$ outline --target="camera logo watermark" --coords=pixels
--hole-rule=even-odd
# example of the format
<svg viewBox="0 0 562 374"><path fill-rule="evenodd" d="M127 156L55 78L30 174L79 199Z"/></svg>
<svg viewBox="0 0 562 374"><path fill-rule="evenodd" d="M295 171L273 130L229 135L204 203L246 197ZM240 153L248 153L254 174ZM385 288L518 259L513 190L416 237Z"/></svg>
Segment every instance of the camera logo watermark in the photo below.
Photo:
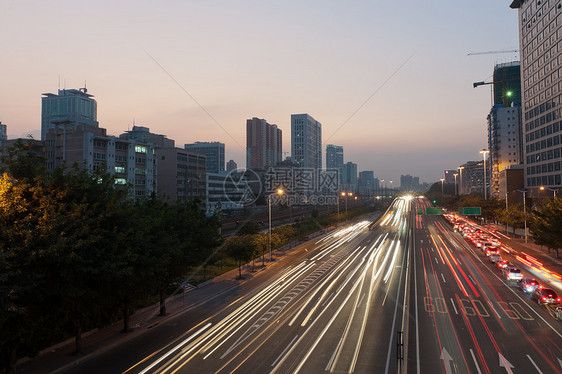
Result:
<svg viewBox="0 0 562 374"><path fill-rule="evenodd" d="M231 203L236 207L240 208L255 203L261 195L267 200L269 199L273 205L335 205L338 201L338 192L340 188L340 171L336 169L291 168L280 167L278 168L271 168L266 171L260 172L250 169L239 169L229 172L223 181L222 190L223 199Z"/></svg>
<svg viewBox="0 0 562 374"><path fill-rule="evenodd" d="M261 194L263 185L258 173L250 169L237 169L229 172L224 179L222 187L222 194L225 200L234 205L234 207L242 208L247 205L254 204Z"/></svg>

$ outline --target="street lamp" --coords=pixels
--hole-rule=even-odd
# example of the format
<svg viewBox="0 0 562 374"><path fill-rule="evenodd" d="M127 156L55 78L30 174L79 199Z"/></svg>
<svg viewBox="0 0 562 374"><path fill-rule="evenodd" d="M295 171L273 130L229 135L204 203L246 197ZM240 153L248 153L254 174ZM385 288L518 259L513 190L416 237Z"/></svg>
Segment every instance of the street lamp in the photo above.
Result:
<svg viewBox="0 0 562 374"><path fill-rule="evenodd" d="M487 199L487 179L486 160L486 156L489 152L489 150L485 149L483 149L479 152L483 155L483 159L484 165L483 163L484 171L484 195L486 201Z"/></svg>
<svg viewBox="0 0 562 374"><path fill-rule="evenodd" d="M444 194L444 178L442 178L440 179L442 186L442 197Z"/></svg>
<svg viewBox="0 0 562 374"><path fill-rule="evenodd" d="M527 243L527 225L526 206L526 190L518 190L516 191L521 192L523 193L524 207L524 223L525 239L525 243Z"/></svg>
<svg viewBox="0 0 562 374"><path fill-rule="evenodd" d="M454 173L453 176L454 176L455 184L455 195L458 195L457 183L457 179L458 173Z"/></svg>
<svg viewBox="0 0 562 374"><path fill-rule="evenodd" d="M271 213L271 198L272 194L271 194L269 195L268 195L269 225L269 235L268 246L269 250L270 262L272 261L272 256L271 245L272 241L271 239L271 235L272 227L271 229L272 224ZM277 196L278 195L282 195L284 192L284 190L280 188L276 191Z"/></svg>
<svg viewBox="0 0 562 374"><path fill-rule="evenodd" d="M547 187L542 186L541 185L540 190L545 190L545 189L553 192L554 196L553 194L554 199L556 199L556 194L559 189L554 189Z"/></svg>
<svg viewBox="0 0 562 374"><path fill-rule="evenodd" d="M459 184L460 186L458 190L459 194L463 194L461 193L464 192L462 188L463 184L463 181L462 172L465 167L463 166L461 166L458 168L460 172Z"/></svg>

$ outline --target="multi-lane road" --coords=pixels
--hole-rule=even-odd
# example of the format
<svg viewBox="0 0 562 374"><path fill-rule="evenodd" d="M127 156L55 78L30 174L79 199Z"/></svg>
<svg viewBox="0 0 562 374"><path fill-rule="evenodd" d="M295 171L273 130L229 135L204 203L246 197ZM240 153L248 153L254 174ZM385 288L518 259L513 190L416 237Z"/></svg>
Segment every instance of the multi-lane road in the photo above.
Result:
<svg viewBox="0 0 562 374"><path fill-rule="evenodd" d="M419 207L428 205L425 199L398 198L373 226L368 220L337 230L298 250L246 282L228 289L169 321L77 367L75 372L182 373L402 373L555 373L561 371L562 339L560 323L500 278L500 274L476 252L440 218L416 214Z"/></svg>
<svg viewBox="0 0 562 374"><path fill-rule="evenodd" d="M539 307L526 295L517 290L513 282L507 282L493 264L478 250L470 246L439 217L418 215L413 234L414 287L411 294L415 302L414 307L409 309L410 313L414 312L414 319L410 325L415 331L415 340L409 340L408 363L409 372L486 373L560 373L562 369L562 331L560 322L552 318L544 307ZM503 253L504 257L516 263L515 258ZM422 200L415 200L415 205L428 204Z"/></svg>

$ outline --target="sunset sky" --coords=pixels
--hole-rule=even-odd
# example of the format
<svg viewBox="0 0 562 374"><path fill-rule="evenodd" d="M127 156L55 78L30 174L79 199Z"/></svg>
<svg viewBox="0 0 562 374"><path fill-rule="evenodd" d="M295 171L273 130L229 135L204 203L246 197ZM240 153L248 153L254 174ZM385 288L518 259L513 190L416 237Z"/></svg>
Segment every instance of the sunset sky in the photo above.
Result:
<svg viewBox="0 0 562 374"><path fill-rule="evenodd" d="M471 52L518 49L517 12L509 8L510 0L354 1L94 1L20 1L4 0L0 2L0 121L8 126L9 138L40 134L41 94L63 88L80 88L86 80L88 92L96 96L100 126L117 136L136 123L175 140L178 147L188 142L217 140L226 143L226 160L234 159L240 167L245 166L245 119L259 116L283 129L283 149L290 153L290 114L306 112L322 123L323 143L343 145L345 161L357 162L359 170L375 170L375 176L399 184L400 174L412 174L429 183L439 179L444 169L453 169L463 162L480 159L479 149L486 147L486 116L490 109L490 86L474 89L471 83L491 79L494 64L518 59L518 53L466 56Z"/></svg>

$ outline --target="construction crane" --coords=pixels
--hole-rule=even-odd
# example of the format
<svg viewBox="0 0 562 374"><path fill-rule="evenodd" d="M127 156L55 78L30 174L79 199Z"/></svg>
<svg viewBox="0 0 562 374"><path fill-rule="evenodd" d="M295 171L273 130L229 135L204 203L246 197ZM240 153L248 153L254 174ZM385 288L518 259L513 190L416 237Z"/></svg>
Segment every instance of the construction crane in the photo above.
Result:
<svg viewBox="0 0 562 374"><path fill-rule="evenodd" d="M469 56L478 55L492 54L511 53L515 53L519 52L519 49L513 49L511 50L502 50L494 51L476 52L466 54Z"/></svg>
<svg viewBox="0 0 562 374"><path fill-rule="evenodd" d="M477 88L478 86L487 85L492 85L495 83L499 84L500 83L504 83L512 81L517 80L517 78L513 78L513 79L500 80L495 82L493 81L486 82L482 81L473 83L473 88ZM502 96L504 101L504 105L507 106L509 102L509 100L513 94L513 90L507 90L504 86L505 91L504 91ZM491 103L493 106L493 96L494 98L493 90L493 86L491 86Z"/></svg>

